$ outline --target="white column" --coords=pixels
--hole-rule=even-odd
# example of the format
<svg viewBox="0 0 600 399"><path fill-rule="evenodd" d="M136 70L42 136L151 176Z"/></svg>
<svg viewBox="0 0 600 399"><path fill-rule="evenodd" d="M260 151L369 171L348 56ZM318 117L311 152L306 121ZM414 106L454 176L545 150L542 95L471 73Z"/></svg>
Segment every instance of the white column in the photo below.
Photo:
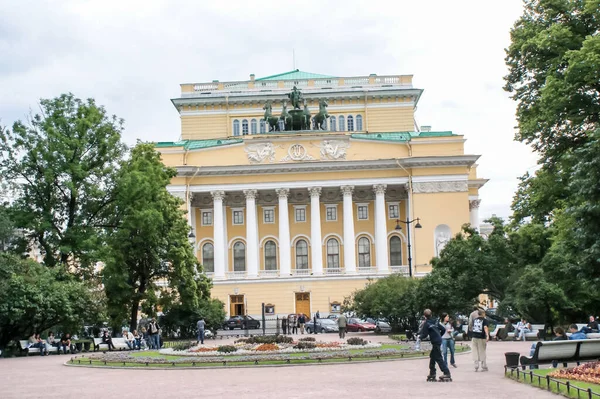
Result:
<svg viewBox="0 0 600 399"><path fill-rule="evenodd" d="M223 241L224 263L224 268L227 272L229 269L229 255L228 257L229 252L228 243L229 243L228 236L228 230L227 226L228 226L227 220L226 205L224 200L222 209L223 215L223 237L224 235Z"/></svg>
<svg viewBox="0 0 600 399"><path fill-rule="evenodd" d="M246 231L247 253L246 251L247 259L247 277L253 278L258 276L258 257L259 253L258 248L257 222L256 203L257 190L243 190L246 197Z"/></svg>
<svg viewBox="0 0 600 399"><path fill-rule="evenodd" d="M354 186L342 186L341 190L343 194L343 212L344 256L344 265L346 274L352 274L356 273L355 237L353 210L353 204L352 195Z"/></svg>
<svg viewBox="0 0 600 399"><path fill-rule="evenodd" d="M372 186L376 196L375 205L375 247L377 271L379 273L388 273L388 252L387 237L386 220L385 195L386 185L382 184Z"/></svg>
<svg viewBox="0 0 600 399"><path fill-rule="evenodd" d="M279 231L278 237L279 241L280 273L280 276L289 276L291 273L291 245L289 221L288 206L288 199L289 189L285 188L275 190L279 199L278 217Z"/></svg>
<svg viewBox="0 0 600 399"><path fill-rule="evenodd" d="M223 202L225 194L224 191L213 191L211 194L213 198L213 229L214 251L214 279L225 279L225 258L227 255L226 244L224 238L224 229Z"/></svg>
<svg viewBox="0 0 600 399"><path fill-rule="evenodd" d="M471 227L478 231L479 231L479 208L481 201L480 199L470 199L469 201L470 219L470 223Z"/></svg>
<svg viewBox="0 0 600 399"><path fill-rule="evenodd" d="M313 187L309 189L311 201L311 255L312 271L313 275L322 275L323 273L322 248L320 206L320 201L321 187Z"/></svg>

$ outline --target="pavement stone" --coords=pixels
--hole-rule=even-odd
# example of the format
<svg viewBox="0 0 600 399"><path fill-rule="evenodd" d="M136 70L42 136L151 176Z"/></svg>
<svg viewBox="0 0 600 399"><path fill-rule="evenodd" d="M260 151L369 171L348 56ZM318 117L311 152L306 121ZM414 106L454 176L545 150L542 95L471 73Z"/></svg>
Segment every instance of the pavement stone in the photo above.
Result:
<svg viewBox="0 0 600 399"><path fill-rule="evenodd" d="M553 394L512 381L504 377L504 353L510 351L528 353L532 342L492 342L487 346L489 372L474 372L470 353L457 355L456 359L458 368L451 370L454 382L448 383L429 383L425 381L428 373L428 359L418 359L370 363L349 363L330 365L290 366L283 367L199 370L155 370L99 369L79 367L67 367L62 364L71 357L63 355L40 356L0 359L1 399L54 398L94 398L103 397L136 398L143 397L166 398L283 398L365 397L384 398L466 398L470 396L514 399L518 397L537 398L557 398ZM374 341L387 342L388 338L366 333L352 333L347 336L359 336ZM320 334L317 339L330 341L338 339L336 334ZM234 339L207 341L208 345L225 343Z"/></svg>

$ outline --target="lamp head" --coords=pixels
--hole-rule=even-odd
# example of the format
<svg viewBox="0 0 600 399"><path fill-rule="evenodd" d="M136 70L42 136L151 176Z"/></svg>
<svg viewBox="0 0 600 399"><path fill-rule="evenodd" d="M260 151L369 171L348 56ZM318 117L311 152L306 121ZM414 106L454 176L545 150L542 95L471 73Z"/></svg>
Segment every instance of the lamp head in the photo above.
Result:
<svg viewBox="0 0 600 399"><path fill-rule="evenodd" d="M396 225L395 230L398 231L402 230L401 226L400 225L400 221L398 218L396 221Z"/></svg>
<svg viewBox="0 0 600 399"><path fill-rule="evenodd" d="M418 229L422 228L421 223L420 225L420 220L421 219L417 218L417 222L415 226L415 228L419 228Z"/></svg>

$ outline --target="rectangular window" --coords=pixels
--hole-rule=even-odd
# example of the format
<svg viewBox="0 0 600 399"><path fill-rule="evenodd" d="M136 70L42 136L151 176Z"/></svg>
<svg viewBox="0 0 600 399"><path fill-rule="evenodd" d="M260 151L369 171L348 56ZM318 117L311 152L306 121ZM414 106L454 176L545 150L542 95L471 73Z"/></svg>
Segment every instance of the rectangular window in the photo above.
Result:
<svg viewBox="0 0 600 399"><path fill-rule="evenodd" d="M298 222L305 222L306 220L306 209L304 208L296 208L295 211L295 221Z"/></svg>
<svg viewBox="0 0 600 399"><path fill-rule="evenodd" d="M274 217L274 209L263 209L263 223L267 224L271 224L275 222Z"/></svg>
<svg viewBox="0 0 600 399"><path fill-rule="evenodd" d="M368 206L366 205L359 205L358 208L358 219L361 220L367 220L368 218Z"/></svg>
<svg viewBox="0 0 600 399"><path fill-rule="evenodd" d="M233 210L233 224L236 225L240 225L244 224L244 214L243 210Z"/></svg>
<svg viewBox="0 0 600 399"><path fill-rule="evenodd" d="M398 219L399 217L399 205L397 204L389 204L388 207L388 211L389 219Z"/></svg>
<svg viewBox="0 0 600 399"><path fill-rule="evenodd" d="M202 226L211 226L213 223L213 212L211 211L202 211Z"/></svg>
<svg viewBox="0 0 600 399"><path fill-rule="evenodd" d="M326 209L326 220L329 221L336 221L337 219L337 207L335 206L327 206Z"/></svg>

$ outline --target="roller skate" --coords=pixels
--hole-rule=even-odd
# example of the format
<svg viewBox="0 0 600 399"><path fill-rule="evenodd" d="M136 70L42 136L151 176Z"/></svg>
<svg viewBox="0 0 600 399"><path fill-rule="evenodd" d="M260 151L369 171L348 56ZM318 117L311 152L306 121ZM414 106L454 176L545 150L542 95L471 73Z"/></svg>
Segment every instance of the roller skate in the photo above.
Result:
<svg viewBox="0 0 600 399"><path fill-rule="evenodd" d="M450 374L445 374L441 376L440 375L439 380L441 382L452 382L452 378Z"/></svg>
<svg viewBox="0 0 600 399"><path fill-rule="evenodd" d="M436 375L431 375L427 376L427 382L436 382L437 380Z"/></svg>

